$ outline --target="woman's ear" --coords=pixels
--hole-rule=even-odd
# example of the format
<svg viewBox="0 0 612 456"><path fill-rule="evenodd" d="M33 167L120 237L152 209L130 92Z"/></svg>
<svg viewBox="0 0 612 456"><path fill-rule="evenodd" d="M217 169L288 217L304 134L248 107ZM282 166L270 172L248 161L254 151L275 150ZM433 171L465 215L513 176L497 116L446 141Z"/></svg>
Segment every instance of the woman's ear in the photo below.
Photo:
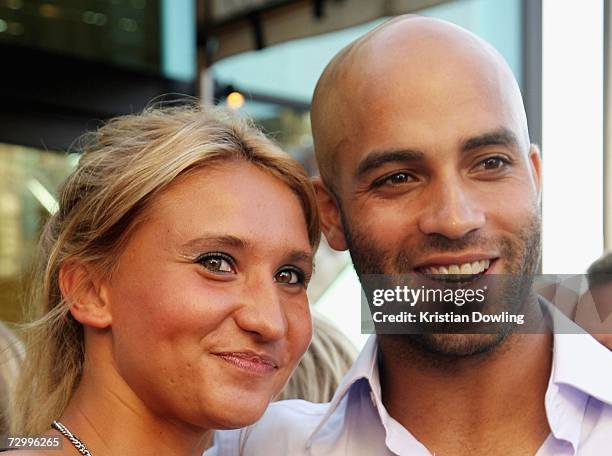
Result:
<svg viewBox="0 0 612 456"><path fill-rule="evenodd" d="M341 215L335 197L322 181L320 177L315 177L312 182L315 188L320 213L322 230L330 246L335 250L342 251L348 249L345 237Z"/></svg>
<svg viewBox="0 0 612 456"><path fill-rule="evenodd" d="M68 261L61 264L59 275L59 282L60 290L64 299L69 305L71 313L75 319L84 325L100 329L106 328L110 326L112 321L112 316L109 302L104 283L94 271L87 265L77 261Z"/></svg>

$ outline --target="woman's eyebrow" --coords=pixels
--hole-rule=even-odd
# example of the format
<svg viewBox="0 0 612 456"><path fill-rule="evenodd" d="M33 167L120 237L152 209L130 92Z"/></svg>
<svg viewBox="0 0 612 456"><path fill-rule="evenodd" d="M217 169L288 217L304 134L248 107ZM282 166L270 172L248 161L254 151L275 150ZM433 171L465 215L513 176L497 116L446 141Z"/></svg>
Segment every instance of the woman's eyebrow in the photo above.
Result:
<svg viewBox="0 0 612 456"><path fill-rule="evenodd" d="M187 251L194 251L201 250L205 248L210 248L211 245L222 247L230 247L242 250L246 250L249 246L248 242L238 237L230 235L219 235L211 234L197 237L188 241L181 246L181 249Z"/></svg>
<svg viewBox="0 0 612 456"><path fill-rule="evenodd" d="M286 257L288 262L302 262L310 264L314 263L313 262L313 254L309 252L301 250L295 250L290 252L288 256Z"/></svg>
<svg viewBox="0 0 612 456"><path fill-rule="evenodd" d="M252 246L250 242L238 237L231 235L219 235L211 234L197 237L188 241L181 246L181 250L187 252L201 251L212 247L219 248L228 247L241 250L249 250ZM298 262L313 263L313 254L309 251L296 249L289 252L285 257L287 262Z"/></svg>

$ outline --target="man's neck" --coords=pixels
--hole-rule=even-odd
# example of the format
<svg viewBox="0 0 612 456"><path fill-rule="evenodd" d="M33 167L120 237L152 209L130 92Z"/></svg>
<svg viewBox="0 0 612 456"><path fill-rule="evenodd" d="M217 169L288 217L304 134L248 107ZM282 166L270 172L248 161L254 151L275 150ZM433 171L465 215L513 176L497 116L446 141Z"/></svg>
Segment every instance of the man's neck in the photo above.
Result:
<svg viewBox="0 0 612 456"><path fill-rule="evenodd" d="M430 355L414 345L404 336L379 336L382 400L389 414L407 429L433 453L444 455L535 454L550 431L544 405L544 398L550 376L552 361L552 334L513 334L492 351L482 354L452 358Z"/></svg>

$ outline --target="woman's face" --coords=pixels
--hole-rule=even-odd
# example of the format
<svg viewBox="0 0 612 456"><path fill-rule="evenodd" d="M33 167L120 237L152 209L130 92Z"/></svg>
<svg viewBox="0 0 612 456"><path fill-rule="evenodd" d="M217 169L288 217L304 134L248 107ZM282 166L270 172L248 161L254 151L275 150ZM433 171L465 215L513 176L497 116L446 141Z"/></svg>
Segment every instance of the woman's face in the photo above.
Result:
<svg viewBox="0 0 612 456"><path fill-rule="evenodd" d="M145 219L132 234L107 289L112 317L113 354L119 374L146 405L156 414L204 428L240 427L256 421L286 381L309 344L311 337L311 321L305 286L312 271L312 251L300 202L286 184L251 164L240 162L229 162L218 166L197 171L179 179L157 197L148 209Z"/></svg>

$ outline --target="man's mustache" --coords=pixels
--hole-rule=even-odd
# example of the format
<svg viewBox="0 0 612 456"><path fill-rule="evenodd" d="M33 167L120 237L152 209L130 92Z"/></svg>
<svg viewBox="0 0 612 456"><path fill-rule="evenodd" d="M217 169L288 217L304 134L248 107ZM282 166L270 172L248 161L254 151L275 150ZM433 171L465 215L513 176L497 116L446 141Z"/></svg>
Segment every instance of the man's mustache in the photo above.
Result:
<svg viewBox="0 0 612 456"><path fill-rule="evenodd" d="M503 241L492 239L476 232L471 232L458 239L451 239L439 234L435 233L427 235L422 241L419 247L419 252L455 252L467 250L471 248L486 249L494 248L499 249L504 243Z"/></svg>

